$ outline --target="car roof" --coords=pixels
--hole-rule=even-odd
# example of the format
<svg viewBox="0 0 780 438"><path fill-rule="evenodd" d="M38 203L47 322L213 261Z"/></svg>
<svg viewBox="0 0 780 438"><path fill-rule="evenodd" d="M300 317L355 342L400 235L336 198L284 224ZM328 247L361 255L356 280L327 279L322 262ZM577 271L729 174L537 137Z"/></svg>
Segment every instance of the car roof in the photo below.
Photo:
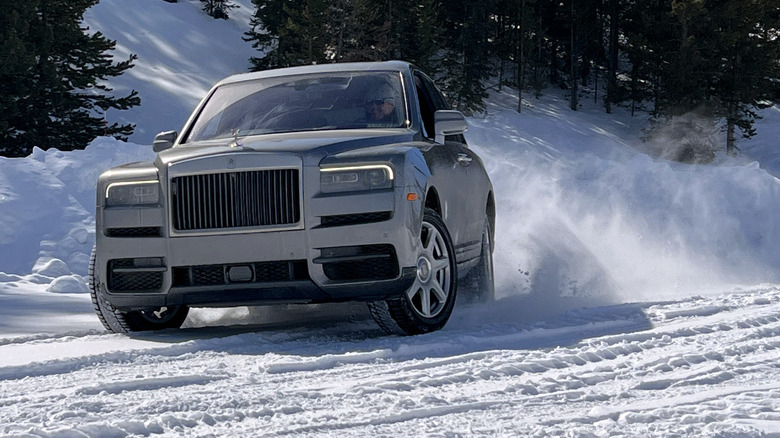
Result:
<svg viewBox="0 0 780 438"><path fill-rule="evenodd" d="M232 75L220 81L217 85L220 85L258 79L297 75L301 74L320 73L352 71L403 71L407 70L412 66L408 63L403 61L384 61L380 62L367 62L335 63L282 68Z"/></svg>

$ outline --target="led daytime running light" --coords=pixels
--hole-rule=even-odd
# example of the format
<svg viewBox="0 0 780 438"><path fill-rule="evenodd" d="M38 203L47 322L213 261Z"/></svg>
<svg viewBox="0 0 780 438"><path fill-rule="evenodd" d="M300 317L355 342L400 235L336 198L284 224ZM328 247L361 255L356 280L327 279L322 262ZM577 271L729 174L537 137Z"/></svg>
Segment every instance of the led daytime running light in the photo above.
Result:
<svg viewBox="0 0 780 438"><path fill-rule="evenodd" d="M351 166L328 168L322 168L321 171L324 172L334 172L355 171L366 170L381 169L386 171L388 176L388 180L394 180L394 174L393 170L390 166L386 165L360 165L356 166Z"/></svg>
<svg viewBox="0 0 780 438"><path fill-rule="evenodd" d="M108 199L109 197L109 193L112 188L117 187L132 185L156 184L160 183L156 180L147 180L145 181L136 181L118 182L109 184L106 189L105 198Z"/></svg>

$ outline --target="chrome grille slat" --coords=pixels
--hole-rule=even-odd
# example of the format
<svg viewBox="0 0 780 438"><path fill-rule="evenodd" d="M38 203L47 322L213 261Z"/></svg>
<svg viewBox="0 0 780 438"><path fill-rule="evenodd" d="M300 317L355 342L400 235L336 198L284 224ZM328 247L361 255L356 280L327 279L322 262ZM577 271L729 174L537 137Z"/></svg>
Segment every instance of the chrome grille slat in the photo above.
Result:
<svg viewBox="0 0 780 438"><path fill-rule="evenodd" d="M199 175L177 176L171 179L171 216L173 228L178 231L214 230L287 225L300 223L300 188L298 169L270 169L266 170L238 171Z"/></svg>

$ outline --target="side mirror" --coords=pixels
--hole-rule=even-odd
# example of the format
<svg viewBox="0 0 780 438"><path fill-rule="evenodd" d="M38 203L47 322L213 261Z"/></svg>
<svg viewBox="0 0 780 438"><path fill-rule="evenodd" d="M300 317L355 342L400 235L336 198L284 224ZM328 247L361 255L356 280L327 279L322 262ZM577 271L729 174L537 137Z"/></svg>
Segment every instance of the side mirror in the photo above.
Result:
<svg viewBox="0 0 780 438"><path fill-rule="evenodd" d="M167 132L162 132L156 135L153 144L153 148L154 152L160 152L164 150L168 149L172 147L178 135L178 131L165 131Z"/></svg>
<svg viewBox="0 0 780 438"><path fill-rule="evenodd" d="M434 113L435 133L435 142L442 144L445 142L445 136L463 134L468 128L468 127L465 117L461 112L452 110L439 110Z"/></svg>

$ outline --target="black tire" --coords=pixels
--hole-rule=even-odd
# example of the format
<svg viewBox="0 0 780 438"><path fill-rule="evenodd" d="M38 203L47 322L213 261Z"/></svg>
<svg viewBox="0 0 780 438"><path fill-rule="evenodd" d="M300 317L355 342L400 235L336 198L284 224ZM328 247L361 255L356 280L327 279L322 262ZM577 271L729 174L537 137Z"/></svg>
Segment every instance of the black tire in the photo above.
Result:
<svg viewBox="0 0 780 438"><path fill-rule="evenodd" d="M471 270L461 283L469 289L468 297L470 301L483 302L491 301L495 299L492 234L489 218L486 217L483 227L480 260L479 264Z"/></svg>
<svg viewBox="0 0 780 438"><path fill-rule="evenodd" d="M95 266L96 262L96 250L93 246L89 266L89 286L93 307L100 321L107 330L116 333L126 333L140 331L160 330L181 327L188 314L189 310L187 306L175 306L137 311L123 312L116 309L105 299L101 288L101 284L97 278Z"/></svg>
<svg viewBox="0 0 780 438"><path fill-rule="evenodd" d="M457 268L454 249L448 230L439 215L433 209L425 209L420 238L423 250L418 259L417 275L413 284L402 296L386 300L369 303L369 310L377 323L387 334L412 335L426 333L441 329L445 325L451 314L456 300L457 282Z"/></svg>

